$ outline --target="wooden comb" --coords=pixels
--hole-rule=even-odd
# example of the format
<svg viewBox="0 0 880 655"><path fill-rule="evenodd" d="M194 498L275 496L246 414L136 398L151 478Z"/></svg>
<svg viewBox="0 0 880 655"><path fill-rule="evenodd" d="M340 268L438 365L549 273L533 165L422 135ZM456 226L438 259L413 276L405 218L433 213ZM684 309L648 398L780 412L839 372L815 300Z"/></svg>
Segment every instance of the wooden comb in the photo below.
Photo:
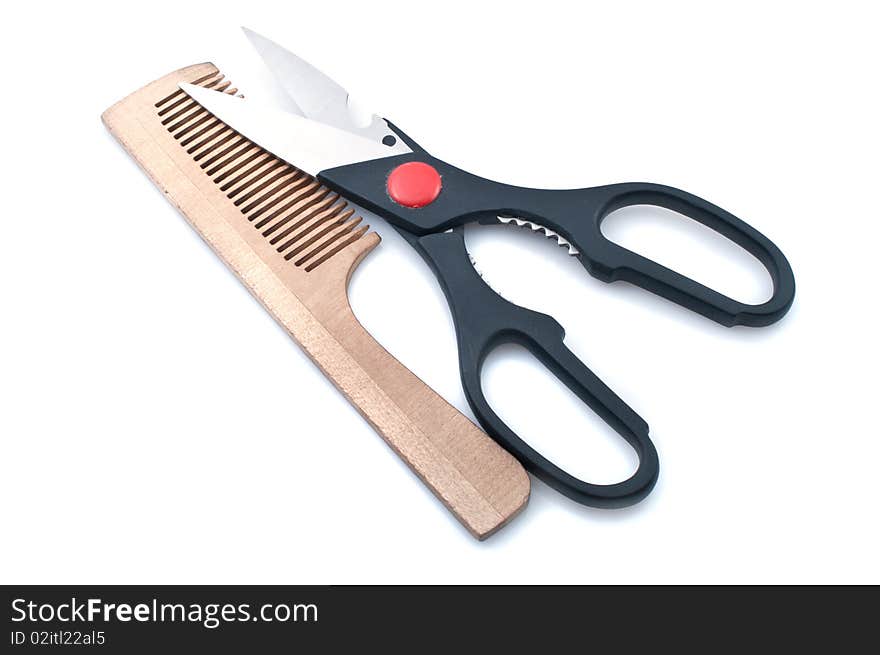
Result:
<svg viewBox="0 0 880 655"><path fill-rule="evenodd" d="M238 93L212 63L204 63L181 69L152 83L112 106L101 116L106 126L217 254L385 440L476 538L483 539L501 527L526 505L530 488L528 476L516 460L382 348L357 321L347 299L347 284L354 267L381 241L340 197L303 172L283 162L226 126L179 90L178 83L188 82L231 94Z"/></svg>

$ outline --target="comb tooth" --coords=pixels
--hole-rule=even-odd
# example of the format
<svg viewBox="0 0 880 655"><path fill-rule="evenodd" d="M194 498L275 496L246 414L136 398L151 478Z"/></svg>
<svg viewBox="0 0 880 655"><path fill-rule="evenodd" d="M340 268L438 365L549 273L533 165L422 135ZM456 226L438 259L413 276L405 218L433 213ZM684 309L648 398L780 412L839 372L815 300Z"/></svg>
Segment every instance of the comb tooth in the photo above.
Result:
<svg viewBox="0 0 880 655"><path fill-rule="evenodd" d="M246 153L256 148L256 146L243 137L239 137L230 144L200 164L203 169L207 169L207 174L212 177L218 172Z"/></svg>
<svg viewBox="0 0 880 655"><path fill-rule="evenodd" d="M288 260L298 255L328 233L336 226L348 220L354 213L353 209L342 210L347 206L343 204L332 207L327 211L320 213L311 223L306 225L288 240L277 248L279 253L284 253Z"/></svg>
<svg viewBox="0 0 880 655"><path fill-rule="evenodd" d="M169 130L173 132L185 125L188 121L192 120L200 115L209 113L202 106L190 99L176 111L163 119L162 124L167 126L170 125Z"/></svg>
<svg viewBox="0 0 880 655"><path fill-rule="evenodd" d="M219 162L220 167L223 167L225 158L231 153L242 147L248 148L250 142L236 133L236 139L230 144L223 148L210 152L211 156L200 164L203 169L207 169L212 167ZM208 175L212 174L209 170Z"/></svg>
<svg viewBox="0 0 880 655"><path fill-rule="evenodd" d="M183 116L200 108L199 104L189 98L189 101L182 104L182 106L176 111L168 115L161 121L163 125L167 125L176 121Z"/></svg>
<svg viewBox="0 0 880 655"><path fill-rule="evenodd" d="M162 117L166 115L169 112L175 109L190 100L190 97L178 90L178 92L169 96L169 100L175 96L180 95L178 99L171 103L163 107L159 112L159 116Z"/></svg>
<svg viewBox="0 0 880 655"><path fill-rule="evenodd" d="M305 268L306 272L310 272L352 243L360 239L363 235L367 233L369 229L369 225L363 225L363 226L337 241L336 244L324 252L316 259L309 263ZM358 221L362 220L358 217Z"/></svg>
<svg viewBox="0 0 880 655"><path fill-rule="evenodd" d="M228 142L235 137L236 133L221 123L213 132L206 135L199 141L187 149L188 154L192 155L195 161L200 161L203 157L212 152L218 147Z"/></svg>
<svg viewBox="0 0 880 655"><path fill-rule="evenodd" d="M314 188L309 187L307 193L299 195L273 214L254 225L259 229L267 228L262 231L263 236L268 237L276 231L287 224L298 216L304 211L310 208L320 201L330 193L329 189L320 185L315 184ZM277 218L274 224L269 224Z"/></svg>
<svg viewBox="0 0 880 655"><path fill-rule="evenodd" d="M168 128L175 138L179 140L188 134L193 130L210 121L218 119L202 108L200 108L192 114L185 117L175 124Z"/></svg>
<svg viewBox="0 0 880 655"><path fill-rule="evenodd" d="M314 267L320 264L320 255L327 254L323 252L337 243L345 239L362 221L361 216L355 216L345 222L337 225L314 243L311 247L304 250L302 255L294 261L296 266L301 266L305 265Z"/></svg>
<svg viewBox="0 0 880 655"><path fill-rule="evenodd" d="M179 88L161 100L155 103L154 107L159 108L180 95L184 99L189 97ZM191 84L198 85L218 75L220 75L219 72L214 72L192 81ZM164 110L159 112L160 117L163 113Z"/></svg>
<svg viewBox="0 0 880 655"><path fill-rule="evenodd" d="M276 250L282 258L308 273L365 234L369 229L340 196L321 184L316 179L270 154L232 129L195 102L181 90L177 89L155 104L160 122L243 215ZM214 72L191 82L230 95L236 95L238 91L224 75Z"/></svg>
<svg viewBox="0 0 880 655"><path fill-rule="evenodd" d="M222 175L215 179L215 183L222 177L237 171L242 166L247 166L255 159L258 160L226 184L221 187L222 192L231 189L226 195L231 199L254 184L260 177L286 165L264 151L258 151L241 161L237 166L232 167Z"/></svg>
<svg viewBox="0 0 880 655"><path fill-rule="evenodd" d="M369 225L364 225L359 228L345 237L336 242L336 245L322 253L320 257L310 262L306 267L306 273L312 271L325 262L342 249L356 241L366 234L370 227ZM360 222L360 216L357 221Z"/></svg>
<svg viewBox="0 0 880 655"><path fill-rule="evenodd" d="M183 97L172 105L163 110L160 115L177 107L181 107L175 112L165 117L162 121L162 125L166 125L176 120L186 113L193 109L203 110L201 105L180 90ZM209 88L218 82L223 78L222 74L218 79L204 86Z"/></svg>
<svg viewBox="0 0 880 655"><path fill-rule="evenodd" d="M164 105L178 97L184 98L189 97L179 89L176 90L161 100L157 102L154 106L158 108ZM163 110L160 110L159 115L163 115L163 111L167 111L167 108Z"/></svg>
<svg viewBox="0 0 880 655"><path fill-rule="evenodd" d="M189 147L192 143L196 141L212 130L216 129L218 127L227 127L217 119L213 119L206 126L180 141L181 146L185 147Z"/></svg>
<svg viewBox="0 0 880 655"><path fill-rule="evenodd" d="M225 159L218 163L205 173L212 178L219 173L222 174L231 169L238 167L253 154L259 155L263 152L260 148L246 140L245 146L234 152Z"/></svg>
<svg viewBox="0 0 880 655"><path fill-rule="evenodd" d="M243 201L237 204L242 212L250 220L254 220L268 211L276 208L286 199L292 197L299 197L301 191L310 184L311 178L296 169L296 175L287 182L282 184L242 207ZM260 178L253 178L249 184L249 190L259 184Z"/></svg>
<svg viewBox="0 0 880 655"><path fill-rule="evenodd" d="M260 194L262 195L254 201L250 206L258 206L277 193L287 188L300 179L302 175L299 171L288 166L281 168L271 176L267 175L261 176L253 181L248 187L247 192L239 196L234 202L235 206L240 206Z"/></svg>
<svg viewBox="0 0 880 655"><path fill-rule="evenodd" d="M262 152L260 148L247 140L245 144L241 149L234 152L229 156L205 172L211 177L236 166L250 155L255 153L258 154Z"/></svg>
<svg viewBox="0 0 880 655"><path fill-rule="evenodd" d="M178 92L182 94L182 98L171 106L160 112L160 115L169 110L181 104L186 103L178 111L162 120L162 124L166 125L192 109L197 108L196 113L191 115L184 119L169 130L174 131L187 120L204 111L207 113L202 107L179 89ZM219 73L215 75L200 78L202 86L206 88L212 88L223 80L225 76ZM228 88L231 82L227 81L217 88L220 90ZM198 81L193 83L199 83Z"/></svg>
<svg viewBox="0 0 880 655"><path fill-rule="evenodd" d="M202 84L203 88L213 88L225 78L225 74L219 74L217 77L209 82ZM227 81L225 86L227 86L231 83Z"/></svg>
<svg viewBox="0 0 880 655"><path fill-rule="evenodd" d="M256 209L247 219L254 221L262 216L269 210L275 210L255 223L255 227L260 229L299 203L302 198L307 198L313 193L321 187L314 179L306 177L303 185L294 185L276 197L271 199L270 202ZM278 208L278 202L287 201L282 205ZM251 210L244 208L242 213L247 213Z"/></svg>
<svg viewBox="0 0 880 655"><path fill-rule="evenodd" d="M263 236L267 237L272 245L276 244L287 237L303 225L307 223L317 215L322 214L326 210L333 207L340 199L339 194L331 193L302 212L296 212L295 220L289 220L285 221L286 227L282 225L277 225L263 232ZM281 227L286 228L271 237L272 233L277 231ZM279 250L284 249L279 246Z"/></svg>
<svg viewBox="0 0 880 655"><path fill-rule="evenodd" d="M228 182L220 187L222 191L226 192L230 188L246 177L254 171L267 163L271 163L273 159L269 154L258 149L225 171L214 179L215 184L221 185L231 175L239 173ZM257 160L260 160L245 171L240 172L242 168L250 165Z"/></svg>
<svg viewBox="0 0 880 655"><path fill-rule="evenodd" d="M193 155L216 138L222 134L235 134L235 132L218 120L216 124L204 129L198 137L188 137L189 143L180 142L185 147L189 146L186 153ZM191 146L190 145L196 138L201 138Z"/></svg>

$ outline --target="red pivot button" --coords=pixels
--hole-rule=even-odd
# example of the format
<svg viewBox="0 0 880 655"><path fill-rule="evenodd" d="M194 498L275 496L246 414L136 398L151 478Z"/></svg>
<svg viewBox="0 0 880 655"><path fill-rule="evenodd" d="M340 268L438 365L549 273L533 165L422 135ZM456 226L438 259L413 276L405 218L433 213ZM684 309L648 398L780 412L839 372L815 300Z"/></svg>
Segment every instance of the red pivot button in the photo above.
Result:
<svg viewBox="0 0 880 655"><path fill-rule="evenodd" d="M428 164L420 162L409 162L396 167L387 178L387 191L390 197L397 203L406 207L417 208L428 205L438 197L442 187L441 177L435 168Z"/></svg>

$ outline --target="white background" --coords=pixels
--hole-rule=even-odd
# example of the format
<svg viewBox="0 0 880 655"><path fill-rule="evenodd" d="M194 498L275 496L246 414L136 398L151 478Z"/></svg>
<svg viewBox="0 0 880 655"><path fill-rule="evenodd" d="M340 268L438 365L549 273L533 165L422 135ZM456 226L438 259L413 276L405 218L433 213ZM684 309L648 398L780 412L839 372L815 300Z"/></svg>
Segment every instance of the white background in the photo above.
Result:
<svg viewBox="0 0 880 655"><path fill-rule="evenodd" d="M0 581L8 583L878 582L877 277L878 220L878 20L869 3L578 3L252 2L20 3L4 17L3 226L0 254L3 306L0 349ZM180 66L211 59L253 99L271 100L279 95L239 30L240 23L273 37L341 81L362 104L395 121L437 156L483 176L522 185L565 188L644 179L685 188L742 216L778 243L793 264L799 290L793 310L769 329L726 329L633 287L601 284L548 240L512 228L486 227L468 232L468 244L487 278L505 297L554 315L567 329L566 343L649 422L661 459L661 479L648 501L627 510L584 509L535 481L529 506L513 523L485 543L477 543L427 491L205 246L104 129L98 115L121 97ZM356 314L384 346L459 408L470 414L458 383L454 329L431 272L384 223L371 220L384 242L358 269L349 292ZM499 411L530 441L576 472L603 483L627 476L635 461L626 446L514 348L490 360L484 380ZM700 228L637 209L611 219L608 234L746 300L761 300L769 286L760 267Z"/></svg>

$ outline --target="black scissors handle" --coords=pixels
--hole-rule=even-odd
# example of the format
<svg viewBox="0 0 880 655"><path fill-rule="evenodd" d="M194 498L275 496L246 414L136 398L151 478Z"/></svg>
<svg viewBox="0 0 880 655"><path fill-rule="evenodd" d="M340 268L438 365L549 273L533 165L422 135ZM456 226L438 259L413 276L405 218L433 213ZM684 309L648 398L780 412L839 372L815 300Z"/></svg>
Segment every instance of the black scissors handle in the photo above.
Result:
<svg viewBox="0 0 880 655"><path fill-rule="evenodd" d="M344 195L381 215L397 226L416 235L441 231L471 222L496 222L499 215L515 216L537 222L561 234L579 250L580 261L590 274L605 282L623 280L641 287L724 325L765 326L779 320L790 309L795 293L794 275L785 256L768 238L746 223L723 209L687 192L672 187L648 183L629 183L574 190L542 190L512 186L480 178L441 161L421 150L408 154L360 163L323 171L319 177ZM768 270L774 286L772 297L762 304L741 303L611 241L601 233L601 223L610 213L623 207L641 204L659 206L678 212L711 228L739 245L756 257ZM439 172L443 188L434 201L424 207L412 208L397 204L386 191L386 179L398 166L414 161L428 164Z"/></svg>
<svg viewBox="0 0 880 655"><path fill-rule="evenodd" d="M689 193L670 187L646 183L630 183L575 190L552 191L516 187L480 178L434 158L407 139L415 152L323 171L318 177L348 198L381 215L391 222L430 263L446 294L456 326L461 378L470 406L486 431L520 460L527 469L558 490L581 503L601 507L619 507L637 502L649 493L658 476L658 457L648 435L648 425L563 345L563 328L551 317L511 304L492 291L474 270L466 252L462 235L451 229L473 222L496 222L501 215L514 216L540 223L562 235L579 250L581 262L594 277L607 282L623 279L725 325L764 326L779 320L790 309L795 293L794 276L784 255L768 238L728 212ZM483 360L496 346L513 341L525 347L636 449L640 464L632 478L614 485L596 485L577 479L552 463L516 435L490 407L483 393L480 377ZM740 245L763 263L773 280L774 293L768 302L752 305L741 303L608 240L600 231L602 220L617 208L641 204L656 205L676 211L711 228ZM389 189L389 177L398 167L415 162L432 167L442 183L424 206L410 207L395 201Z"/></svg>
<svg viewBox="0 0 880 655"><path fill-rule="evenodd" d="M597 507L623 507L639 501L651 491L658 477L659 465L657 453L648 435L648 424L619 398L564 345L564 329L553 317L518 306L504 299L486 284L472 266L461 233L457 231L418 237L417 247L433 269L446 295L456 328L461 379L467 399L479 422L490 435L516 457L531 472L552 487L580 503ZM481 380L482 365L487 355L499 345L510 342L524 346L573 392L633 447L639 458L639 467L629 479L612 485L597 485L576 478L545 458L509 428L490 406L483 392Z"/></svg>
<svg viewBox="0 0 880 655"><path fill-rule="evenodd" d="M793 272L785 256L768 238L740 219L723 209L688 192L672 187L649 183L624 183L565 192L559 198L555 211L544 211L545 218L582 253L581 261L592 275L605 282L623 280L639 286L726 326L742 325L755 327L769 325L781 319L792 305L795 289ZM635 205L648 205L662 207L682 214L712 229L740 246L759 260L766 268L773 283L773 293L770 299L760 304L748 304L737 301L607 239L601 232L601 222L614 210Z"/></svg>

